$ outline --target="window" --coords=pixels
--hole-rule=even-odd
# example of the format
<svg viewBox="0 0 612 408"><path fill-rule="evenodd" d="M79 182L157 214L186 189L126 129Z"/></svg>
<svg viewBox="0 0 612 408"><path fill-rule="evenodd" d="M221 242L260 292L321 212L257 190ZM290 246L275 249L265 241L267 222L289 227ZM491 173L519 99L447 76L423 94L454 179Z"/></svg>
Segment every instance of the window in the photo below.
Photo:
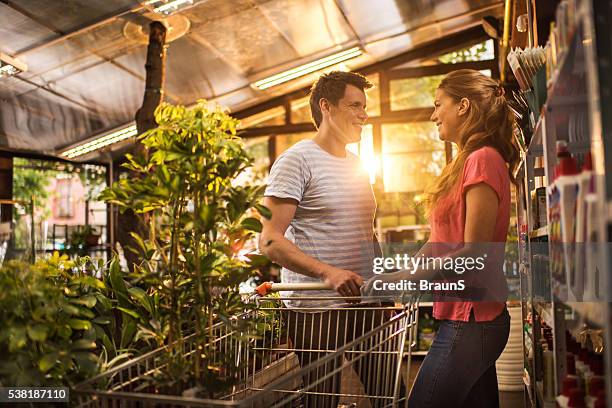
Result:
<svg viewBox="0 0 612 408"><path fill-rule="evenodd" d="M445 164L445 155L444 142L440 141L434 124L429 122L418 122L402 124L387 124L382 126L383 180L385 192L412 192L423 191L441 171Z"/></svg>
<svg viewBox="0 0 612 408"><path fill-rule="evenodd" d="M275 136L276 140L276 157L293 145L298 142L305 139L312 139L317 134L314 132L302 132L304 133L286 134Z"/></svg>
<svg viewBox="0 0 612 408"><path fill-rule="evenodd" d="M433 107L435 90L445 75L434 75L425 77L398 79L390 81L390 102L391 110L401 110L419 108L428 108Z"/></svg>
<svg viewBox="0 0 612 408"><path fill-rule="evenodd" d="M493 60L494 58L494 44L492 39L480 43L460 50L451 52L439 57L437 61L447 64L453 64L461 62Z"/></svg>
<svg viewBox="0 0 612 408"><path fill-rule="evenodd" d="M54 217L59 218L72 218L74 214L73 203L73 198L71 193L72 187L72 178L65 177L60 178L58 177L56 188L57 194L55 201L55 206Z"/></svg>
<svg viewBox="0 0 612 408"><path fill-rule="evenodd" d="M240 120L240 124L239 128L243 129L251 127L259 127L268 126L281 125L285 124L285 111L283 106L278 106L255 114L248 117Z"/></svg>

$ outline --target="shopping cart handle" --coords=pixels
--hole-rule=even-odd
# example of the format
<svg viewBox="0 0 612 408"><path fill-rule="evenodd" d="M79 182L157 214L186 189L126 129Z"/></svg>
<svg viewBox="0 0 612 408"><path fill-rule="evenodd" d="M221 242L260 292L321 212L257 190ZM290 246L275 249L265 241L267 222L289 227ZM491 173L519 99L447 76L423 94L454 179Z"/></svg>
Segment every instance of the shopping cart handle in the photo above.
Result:
<svg viewBox="0 0 612 408"><path fill-rule="evenodd" d="M259 296L264 296L271 292L286 291L316 290L332 290L332 288L329 284L322 282L294 283L283 283L265 282L257 287L255 291Z"/></svg>

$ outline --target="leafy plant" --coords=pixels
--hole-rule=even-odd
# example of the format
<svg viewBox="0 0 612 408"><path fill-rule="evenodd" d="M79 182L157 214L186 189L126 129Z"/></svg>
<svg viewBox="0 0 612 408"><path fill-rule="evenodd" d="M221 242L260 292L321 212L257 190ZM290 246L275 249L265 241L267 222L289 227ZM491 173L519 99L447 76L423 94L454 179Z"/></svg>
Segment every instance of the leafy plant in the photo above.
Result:
<svg viewBox="0 0 612 408"><path fill-rule="evenodd" d="M0 334L0 385L31 386L72 385L121 362L139 352L148 351L160 344L152 339L137 335L137 323L123 320L119 299L125 300L130 306L139 304L138 288L129 287L118 273L118 263L115 258L108 268L102 260L94 261L88 257L78 257L72 260L56 252L50 257L39 261L34 265L14 260L7 262L0 270L0 321L4 324ZM141 313L138 318L150 320L150 315Z"/></svg>
<svg viewBox="0 0 612 408"><path fill-rule="evenodd" d="M99 303L107 300L102 292L106 287L101 280L84 272L86 268L79 271L75 263L56 253L49 259L39 261L33 265L15 260L7 262L0 271L0 318L4 326L0 333L0 383L6 385L47 385L70 384L94 374L99 370L98 357L94 352L98 348L94 323L100 323L100 318L94 309ZM88 268L95 267L89 263Z"/></svg>
<svg viewBox="0 0 612 408"><path fill-rule="evenodd" d="M246 242L253 238L253 233L262 231L257 213L269 217L269 211L258 203L264 186L237 186L232 182L253 162L236 133L237 121L218 107L210 109L204 101L191 108L162 104L156 111L157 128L146 132L139 137L145 148L144 156L128 156L126 166L134 176L120 180L102 193L101 198L118 206L122 211L128 208L142 215L148 227L148 236L132 235L138 247L130 249L138 253L143 261L134 268L134 283L144 289L136 296L143 299L139 307L148 309L145 299L154 299L157 314L154 323L139 319L137 324L139 336L165 340L169 346L167 370L157 378L155 386L160 389L166 381L167 388L176 391L192 385L210 386L209 391L232 383L232 374L227 371L225 362L214 358L222 354L213 352L213 323L220 321L236 329L236 333L246 333L250 321L234 318L248 307L239 296L238 285L248 279L262 263L256 256L250 258L241 252ZM180 355L183 334L195 331L202 348L189 363ZM119 299L120 311L136 320L138 314L123 294ZM223 357L231 360L231 354Z"/></svg>

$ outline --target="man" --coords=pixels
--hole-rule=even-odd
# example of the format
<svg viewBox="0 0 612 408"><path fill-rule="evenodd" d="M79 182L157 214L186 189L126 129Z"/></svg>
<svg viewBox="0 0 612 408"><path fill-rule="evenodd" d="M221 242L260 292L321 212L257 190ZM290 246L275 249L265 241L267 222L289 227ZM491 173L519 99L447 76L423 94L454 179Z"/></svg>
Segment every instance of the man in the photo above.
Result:
<svg viewBox="0 0 612 408"><path fill-rule="evenodd" d="M373 259L380 250L374 234L373 223L376 205L368 175L361 165L358 157L346 151L346 144L360 142L362 129L367 119L365 90L373 86L366 78L358 74L347 72L332 72L320 77L311 89L310 104L312 116L318 131L313 139L299 142L280 155L272 167L263 203L273 212L270 220L263 220L263 229L259 239L260 250L273 261L282 266L281 279L282 283L311 282L325 282L343 297L359 296L362 283L372 276ZM284 292L282 296L293 297L287 301L286 324L296 350L333 350L379 324L383 318L381 310L350 310L342 299L317 300L315 305L303 297L330 297L330 291L310 291L306 292ZM311 391L327 394L339 393L340 375L334 375ZM373 382L364 359L357 367L368 394L376 393ZM319 407L336 406L338 398L308 396L306 406ZM323 356L322 352L297 351L303 367ZM334 367L326 366L306 380L307 384L328 374ZM310 307L326 307L328 311L313 312L303 309Z"/></svg>

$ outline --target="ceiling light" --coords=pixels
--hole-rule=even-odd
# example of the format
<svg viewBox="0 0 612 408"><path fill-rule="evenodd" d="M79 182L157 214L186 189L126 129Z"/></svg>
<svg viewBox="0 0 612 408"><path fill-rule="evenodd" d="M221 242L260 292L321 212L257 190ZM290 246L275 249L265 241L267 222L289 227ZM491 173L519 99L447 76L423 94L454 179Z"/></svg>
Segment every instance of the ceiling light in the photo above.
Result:
<svg viewBox="0 0 612 408"><path fill-rule="evenodd" d="M263 90L280 84L305 75L348 60L357 57L363 53L359 47L355 47L350 49L334 54L283 72L257 81L251 85L257 88Z"/></svg>
<svg viewBox="0 0 612 408"><path fill-rule="evenodd" d="M127 127L102 136L78 145L62 152L61 156L70 159L98 150L106 146L117 143L124 140L137 135L136 125L132 125Z"/></svg>
<svg viewBox="0 0 612 408"><path fill-rule="evenodd" d="M153 7L153 11L158 14L169 15L177 11L181 8L188 6L193 5L193 0L149 0L144 3L147 5Z"/></svg>
<svg viewBox="0 0 612 408"><path fill-rule="evenodd" d="M16 75L22 72L27 71L27 65L24 63L6 54L0 52L0 78L2 78Z"/></svg>

